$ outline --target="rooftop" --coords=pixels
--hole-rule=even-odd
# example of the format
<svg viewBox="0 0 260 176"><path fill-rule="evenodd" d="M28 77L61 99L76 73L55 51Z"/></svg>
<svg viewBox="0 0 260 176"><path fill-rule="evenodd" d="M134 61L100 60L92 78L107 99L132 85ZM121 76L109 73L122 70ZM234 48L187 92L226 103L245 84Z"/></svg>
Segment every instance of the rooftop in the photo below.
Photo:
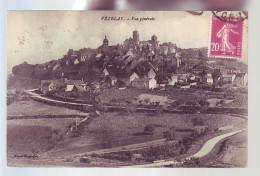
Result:
<svg viewBox="0 0 260 176"><path fill-rule="evenodd" d="M137 82L142 81L140 82L150 81L152 79L150 78L135 78L137 79L133 80L133 82Z"/></svg>

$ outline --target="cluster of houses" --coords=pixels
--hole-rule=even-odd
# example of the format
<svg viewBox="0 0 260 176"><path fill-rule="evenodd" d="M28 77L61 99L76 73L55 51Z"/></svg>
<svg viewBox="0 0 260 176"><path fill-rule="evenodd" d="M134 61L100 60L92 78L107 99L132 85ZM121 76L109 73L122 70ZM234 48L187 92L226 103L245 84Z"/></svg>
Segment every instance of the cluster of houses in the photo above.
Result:
<svg viewBox="0 0 260 176"><path fill-rule="evenodd" d="M65 78L60 78L62 79L48 80L42 80L41 83L41 92L45 94L49 92L85 92L89 91L90 87L85 83L81 80L69 80Z"/></svg>
<svg viewBox="0 0 260 176"><path fill-rule="evenodd" d="M235 72L225 73L221 73L220 69L193 69L189 71L182 69L177 69L175 73L168 73L162 74L156 67L149 63L150 67L147 71L143 71L141 75L137 72L113 74L113 71L109 71L106 67L103 71L106 78L105 82L109 87L117 85L118 82L120 82L122 86L139 88L146 89L153 89L157 87L163 87L167 85L174 86L181 88L190 88L191 86L195 86L199 83L202 84L211 85L226 84L238 86L247 86L247 73Z"/></svg>
<svg viewBox="0 0 260 176"><path fill-rule="evenodd" d="M170 43L164 43L160 45L155 35L148 41L139 41L139 31L133 31L133 37L125 40L123 49L124 48L127 53L123 57L117 55L121 52L120 46L109 47L107 37L103 41L103 45L99 47L100 52L96 55L91 54L91 49L85 49L78 51L70 50L64 59L64 62L57 62L53 69L58 75L58 71L60 68L60 79L52 80L41 80L41 91L45 93L54 91L73 92L77 91L82 92L93 90L99 90L100 88L123 87L133 87L141 89L153 89L158 87L173 86L180 88L188 88L199 85L197 84L211 85L228 84L230 85L243 86L247 85L247 75L246 73L227 70L225 67L214 67L217 65L215 60L211 60L204 64L202 59L197 56L194 58L183 58L177 48L176 44ZM99 79L94 82L88 83L84 82L84 76L81 75L79 70L87 69L84 64L93 55L95 64L91 67L97 70ZM117 54L109 59L109 54L104 54L110 47L111 52L116 50ZM72 65L74 66L81 65L83 67L68 67ZM83 74L87 75L92 76L88 73ZM82 79L80 80L73 80L75 79Z"/></svg>
<svg viewBox="0 0 260 176"><path fill-rule="evenodd" d="M102 86L103 88L120 87L132 87L142 89L153 89L159 87L165 87L166 85L179 87L184 89L193 86L197 86L198 84L215 85L219 83L239 86L243 86L247 85L247 73L228 73L222 75L219 69L213 71L209 71L203 70L200 72L195 72L199 70L195 70L194 72L186 72L183 70L178 70L174 73L164 75L158 74L158 71L153 69L156 67L151 67L150 70L140 76L136 72L124 73L120 73L114 74L113 71L106 68L103 71L103 79L99 82L89 84L81 80L68 80L67 78L63 78L54 80L41 80L41 91L46 94L48 92L58 91L69 92L86 92L91 90L89 89L99 90Z"/></svg>

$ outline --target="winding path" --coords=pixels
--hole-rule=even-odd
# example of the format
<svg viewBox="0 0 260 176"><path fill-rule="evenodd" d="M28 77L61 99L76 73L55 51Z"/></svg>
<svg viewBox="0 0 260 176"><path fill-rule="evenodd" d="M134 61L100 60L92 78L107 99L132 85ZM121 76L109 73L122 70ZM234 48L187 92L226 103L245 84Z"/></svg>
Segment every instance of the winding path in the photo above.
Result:
<svg viewBox="0 0 260 176"><path fill-rule="evenodd" d="M94 106L90 104L80 103L67 102L53 99L45 97L42 96L34 92L34 91L38 89L30 89L32 90L27 90L26 92L33 97L35 97L41 100L43 100L55 103L64 104L71 105L75 105L79 106L79 105Z"/></svg>
<svg viewBox="0 0 260 176"><path fill-rule="evenodd" d="M182 160L188 160L192 158L201 158L205 156L210 153L217 143L222 140L226 138L234 135L240 133L246 129L241 129L243 130L239 130L235 131L220 135L211 139L207 141L199 151L193 155L188 157ZM141 165L125 166L123 167L138 168L157 167L160 167L170 165L176 165L183 164L184 161L162 161L162 162L147 164Z"/></svg>

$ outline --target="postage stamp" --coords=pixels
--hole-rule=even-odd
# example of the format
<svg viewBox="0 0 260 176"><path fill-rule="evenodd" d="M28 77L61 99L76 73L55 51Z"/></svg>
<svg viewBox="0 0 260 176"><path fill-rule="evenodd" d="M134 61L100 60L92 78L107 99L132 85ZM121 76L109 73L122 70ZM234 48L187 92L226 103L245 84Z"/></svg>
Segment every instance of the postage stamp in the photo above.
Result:
<svg viewBox="0 0 260 176"><path fill-rule="evenodd" d="M211 30L209 52L208 51L209 57L222 57L237 58L241 58L242 54L242 45L243 25L243 21L242 21L235 23L226 22L223 20L221 20L215 16L212 16L211 26Z"/></svg>

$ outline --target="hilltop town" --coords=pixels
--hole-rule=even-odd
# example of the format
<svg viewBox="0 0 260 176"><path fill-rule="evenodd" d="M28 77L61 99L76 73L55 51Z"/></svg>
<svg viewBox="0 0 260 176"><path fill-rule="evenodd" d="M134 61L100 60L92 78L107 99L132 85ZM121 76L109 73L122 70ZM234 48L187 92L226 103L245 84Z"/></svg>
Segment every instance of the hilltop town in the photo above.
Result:
<svg viewBox="0 0 260 176"><path fill-rule="evenodd" d="M243 87L247 85L247 66L244 64L233 59L227 59L207 58L207 48L195 49L182 49L172 42L164 43L160 44L156 35L151 36L151 39L147 41L140 41L139 31L133 31L133 36L127 39L121 44L110 46L106 35L101 46L96 49L84 48L77 51L71 49L62 58L42 64L32 65L25 63L16 66L12 69L13 74L41 80L41 90L44 94L54 92L71 92L73 91L86 92L91 90L96 91L103 89L114 87L123 88L133 87L141 89L164 89L164 87L171 86L182 89L195 88L211 90L215 90L230 86L239 87Z"/></svg>

